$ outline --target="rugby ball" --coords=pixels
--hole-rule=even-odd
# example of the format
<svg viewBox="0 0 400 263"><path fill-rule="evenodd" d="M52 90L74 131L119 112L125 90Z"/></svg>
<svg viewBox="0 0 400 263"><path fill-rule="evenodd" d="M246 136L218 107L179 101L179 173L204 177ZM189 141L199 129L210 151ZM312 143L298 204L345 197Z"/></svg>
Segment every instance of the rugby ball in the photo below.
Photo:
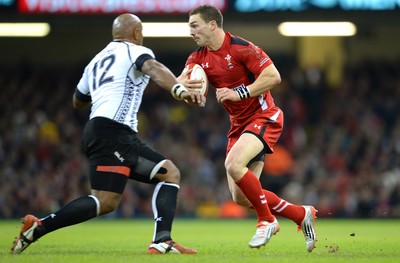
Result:
<svg viewBox="0 0 400 263"><path fill-rule="evenodd" d="M187 64L183 71L184 72L188 71L188 70L192 69L191 73L188 74L188 78L192 80L193 79L202 80L202 88L198 91L205 96L207 95L208 89L208 79L206 74L203 68L198 64L194 63Z"/></svg>

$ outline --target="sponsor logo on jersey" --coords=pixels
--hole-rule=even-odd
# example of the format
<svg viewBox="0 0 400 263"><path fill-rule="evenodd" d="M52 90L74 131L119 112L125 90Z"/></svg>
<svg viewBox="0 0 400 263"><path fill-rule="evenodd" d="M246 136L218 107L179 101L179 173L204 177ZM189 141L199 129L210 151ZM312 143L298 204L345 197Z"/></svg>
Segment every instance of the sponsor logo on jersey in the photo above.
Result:
<svg viewBox="0 0 400 263"><path fill-rule="evenodd" d="M203 63L201 63L202 68L209 68L209 63L207 62Z"/></svg>

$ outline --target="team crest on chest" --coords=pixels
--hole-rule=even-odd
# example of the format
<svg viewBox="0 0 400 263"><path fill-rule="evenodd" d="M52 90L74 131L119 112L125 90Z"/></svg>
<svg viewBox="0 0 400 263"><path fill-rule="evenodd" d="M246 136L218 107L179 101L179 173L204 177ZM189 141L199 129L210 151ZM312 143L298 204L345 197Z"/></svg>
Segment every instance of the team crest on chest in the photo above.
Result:
<svg viewBox="0 0 400 263"><path fill-rule="evenodd" d="M231 61L232 56L229 54L225 57L225 59L227 62L228 68L233 68L233 65Z"/></svg>

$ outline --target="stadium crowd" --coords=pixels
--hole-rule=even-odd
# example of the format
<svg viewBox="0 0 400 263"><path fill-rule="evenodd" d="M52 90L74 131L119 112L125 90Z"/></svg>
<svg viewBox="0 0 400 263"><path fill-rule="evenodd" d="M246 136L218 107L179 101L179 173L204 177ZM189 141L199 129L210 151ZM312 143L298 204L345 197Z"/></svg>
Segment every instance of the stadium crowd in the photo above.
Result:
<svg viewBox="0 0 400 263"><path fill-rule="evenodd" d="M324 72L317 68L302 69L287 67L279 67L283 80L282 84L272 91L276 103L284 110L285 116L284 132L273 156L268 156L262 180L266 187L276 192L283 198L294 203L314 205L319 211L318 217L368 217L383 218L400 217L400 64L385 62L365 62L345 69L344 79L338 87L329 87L325 82ZM2 89L0 99L0 218L17 218L29 213L41 216L57 209L72 199L89 192L87 160L82 151L82 129L88 117L88 111L79 112L71 107L72 95L83 68L77 65L74 70L35 67L26 62L13 69L4 67L0 69L0 85ZM243 217L252 215L232 205L226 183L223 163L225 155L226 133L229 126L228 118L214 98L214 92L211 87L206 108L193 107L174 100L168 93L151 84L146 90L139 121L139 137L170 158L178 165L182 173L182 181L178 204L177 217ZM119 210L107 216L112 217L151 217L151 186L129 181L124 194Z"/></svg>

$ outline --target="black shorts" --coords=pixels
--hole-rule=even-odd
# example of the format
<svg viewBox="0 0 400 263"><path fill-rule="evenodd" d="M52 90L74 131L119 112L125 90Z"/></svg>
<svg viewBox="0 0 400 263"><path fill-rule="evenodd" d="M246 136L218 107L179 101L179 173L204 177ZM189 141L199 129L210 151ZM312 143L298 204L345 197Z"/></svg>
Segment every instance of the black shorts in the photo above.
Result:
<svg viewBox="0 0 400 263"><path fill-rule="evenodd" d="M88 121L85 127L83 136L84 150L89 159L90 169L90 180L92 189L109 191L122 194L128 179L131 179L147 183L155 184L160 182L152 177L158 172L156 166L166 159L165 157L150 148L136 137L136 133L126 125L118 123L107 118L100 117L96 117Z"/></svg>

